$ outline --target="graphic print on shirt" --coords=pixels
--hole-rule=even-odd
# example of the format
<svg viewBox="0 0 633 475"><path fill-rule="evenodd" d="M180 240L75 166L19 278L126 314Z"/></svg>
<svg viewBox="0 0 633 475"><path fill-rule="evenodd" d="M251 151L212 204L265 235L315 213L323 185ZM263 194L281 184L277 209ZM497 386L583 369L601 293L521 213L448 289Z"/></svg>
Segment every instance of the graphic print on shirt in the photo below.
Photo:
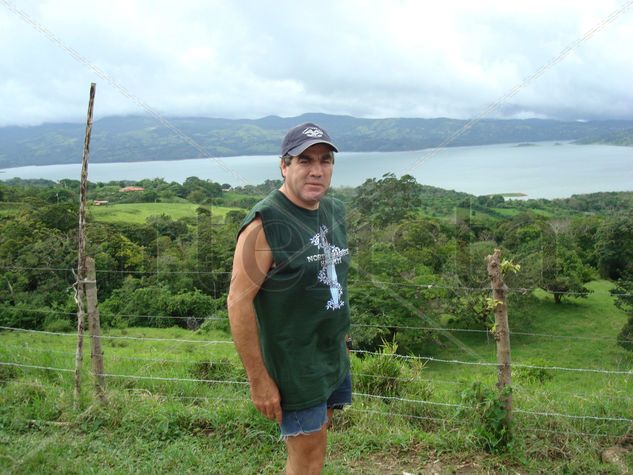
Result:
<svg viewBox="0 0 633 475"><path fill-rule="evenodd" d="M327 239L328 228L323 224L317 233L309 241L318 248L322 253L306 257L309 262L321 261L321 268L317 276L318 280L329 287L331 296L326 305L326 310L335 310L344 307L344 300L342 299L343 289L337 278L336 269L336 265L341 263L342 257L349 254L349 250L340 248L329 243Z"/></svg>

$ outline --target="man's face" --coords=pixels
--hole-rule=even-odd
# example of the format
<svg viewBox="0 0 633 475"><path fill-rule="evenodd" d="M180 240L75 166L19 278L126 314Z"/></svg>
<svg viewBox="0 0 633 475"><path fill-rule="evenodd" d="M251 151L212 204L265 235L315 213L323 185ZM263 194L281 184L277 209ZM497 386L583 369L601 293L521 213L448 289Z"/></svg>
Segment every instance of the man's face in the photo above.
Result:
<svg viewBox="0 0 633 475"><path fill-rule="evenodd" d="M292 158L291 164L287 166L283 158L281 164L281 171L285 179L283 188L291 201L299 206L310 209L316 209L320 200L326 193L330 185L333 168L333 154L330 147L325 144L315 144L306 149L301 155Z"/></svg>

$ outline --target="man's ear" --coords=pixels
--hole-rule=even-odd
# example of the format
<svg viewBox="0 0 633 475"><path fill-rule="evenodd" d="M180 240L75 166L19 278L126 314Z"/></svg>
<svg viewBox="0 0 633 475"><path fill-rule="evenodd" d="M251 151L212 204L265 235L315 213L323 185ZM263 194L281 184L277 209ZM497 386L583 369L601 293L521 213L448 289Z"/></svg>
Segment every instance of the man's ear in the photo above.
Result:
<svg viewBox="0 0 633 475"><path fill-rule="evenodd" d="M282 177L283 178L285 179L286 170L287 166L285 162L284 158L281 158L280 163L280 169Z"/></svg>

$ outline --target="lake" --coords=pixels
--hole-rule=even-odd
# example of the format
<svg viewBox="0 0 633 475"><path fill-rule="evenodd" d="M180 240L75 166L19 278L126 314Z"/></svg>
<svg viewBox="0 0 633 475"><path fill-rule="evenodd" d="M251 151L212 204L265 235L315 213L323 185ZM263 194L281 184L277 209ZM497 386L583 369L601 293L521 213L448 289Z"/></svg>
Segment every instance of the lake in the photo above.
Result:
<svg viewBox="0 0 633 475"><path fill-rule="evenodd" d="M333 186L358 186L368 178L380 178L384 173L392 172L399 176L406 173L413 175L419 183L478 195L498 193L524 193L529 198L559 198L579 194L603 191L633 191L633 148L603 145L576 145L568 143L541 142L529 145L506 144L449 148L399 152L344 152L337 154L333 182ZM89 166L89 181L133 180L161 177L168 181L184 181L189 175L233 185L258 184L267 179L280 178L277 156L239 156L207 159L192 159L176 161L131 162L121 163L94 163ZM80 179L80 163L63 165L33 166L4 169L0 175L0 180L15 177L57 180L65 178Z"/></svg>

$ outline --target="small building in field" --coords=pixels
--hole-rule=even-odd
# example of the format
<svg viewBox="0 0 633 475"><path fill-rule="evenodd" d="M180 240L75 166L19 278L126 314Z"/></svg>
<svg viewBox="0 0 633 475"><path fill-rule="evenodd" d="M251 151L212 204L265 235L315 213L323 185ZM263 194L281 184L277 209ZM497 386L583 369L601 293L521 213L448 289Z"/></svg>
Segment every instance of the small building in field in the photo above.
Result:
<svg viewBox="0 0 633 475"><path fill-rule="evenodd" d="M121 188L120 188L119 192L127 192L144 191L144 189L143 187L135 186L129 186Z"/></svg>
<svg viewBox="0 0 633 475"><path fill-rule="evenodd" d="M94 200L93 204L95 205L93 206L104 206L108 204L108 201L106 200Z"/></svg>

